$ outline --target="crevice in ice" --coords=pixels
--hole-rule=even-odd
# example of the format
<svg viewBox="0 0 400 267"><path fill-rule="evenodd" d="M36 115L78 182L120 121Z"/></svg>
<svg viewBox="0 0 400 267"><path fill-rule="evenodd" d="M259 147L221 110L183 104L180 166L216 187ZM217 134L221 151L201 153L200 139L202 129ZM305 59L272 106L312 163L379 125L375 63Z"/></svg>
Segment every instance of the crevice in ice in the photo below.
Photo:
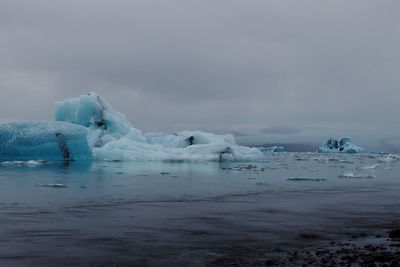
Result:
<svg viewBox="0 0 400 267"><path fill-rule="evenodd" d="M188 144L188 146L189 146L193 145L195 140L194 136L190 136L190 137L186 139L186 140Z"/></svg>
<svg viewBox="0 0 400 267"><path fill-rule="evenodd" d="M65 136L61 133L60 132L56 132L55 135L58 141L60 149L62 153L64 161L65 160L70 160L70 153L67 145Z"/></svg>

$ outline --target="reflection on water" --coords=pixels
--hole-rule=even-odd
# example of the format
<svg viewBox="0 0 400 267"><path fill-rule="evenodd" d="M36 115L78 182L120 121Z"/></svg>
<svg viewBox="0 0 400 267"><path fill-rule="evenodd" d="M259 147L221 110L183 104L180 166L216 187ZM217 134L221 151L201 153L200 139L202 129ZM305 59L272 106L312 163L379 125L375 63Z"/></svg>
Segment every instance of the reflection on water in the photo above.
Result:
<svg viewBox="0 0 400 267"><path fill-rule="evenodd" d="M101 264L111 266L116 262L122 266L126 262L136 265L171 265L201 262L211 253L223 253L220 246L232 242L233 248L245 239L250 244L259 240L276 245L290 239L290 234L312 228L325 236L329 225L342 228L345 218L350 223L362 215L366 223L369 219L368 213L381 214L380 220L386 216L394 220L400 216L394 212L381 213L397 205L398 193L400 186L400 156L385 154L339 155L321 155L313 153L270 153L263 161L253 162L77 162L0 162L0 266L11 266L87 266Z"/></svg>

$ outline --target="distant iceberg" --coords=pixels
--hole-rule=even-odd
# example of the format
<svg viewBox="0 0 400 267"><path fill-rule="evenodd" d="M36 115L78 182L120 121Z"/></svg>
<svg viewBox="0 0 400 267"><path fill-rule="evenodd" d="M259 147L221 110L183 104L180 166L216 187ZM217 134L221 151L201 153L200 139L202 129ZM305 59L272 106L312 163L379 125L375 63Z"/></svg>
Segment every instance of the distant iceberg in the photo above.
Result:
<svg viewBox="0 0 400 267"><path fill-rule="evenodd" d="M349 137L345 137L340 139L340 141L336 140L337 139L330 138L321 146L319 147L318 152L321 153L361 153L365 150L362 148L357 146L352 143L350 138Z"/></svg>
<svg viewBox="0 0 400 267"><path fill-rule="evenodd" d="M94 93L55 103L55 122L34 122L8 123L0 125L0 160L84 160L88 159L118 161L133 160L176 161L195 161L199 160L216 161L237 161L258 160L263 158L263 153L258 149L238 145L232 135L218 135L196 131L183 131L175 134L149 133L145 134L133 127L125 115L112 108L105 99Z"/></svg>

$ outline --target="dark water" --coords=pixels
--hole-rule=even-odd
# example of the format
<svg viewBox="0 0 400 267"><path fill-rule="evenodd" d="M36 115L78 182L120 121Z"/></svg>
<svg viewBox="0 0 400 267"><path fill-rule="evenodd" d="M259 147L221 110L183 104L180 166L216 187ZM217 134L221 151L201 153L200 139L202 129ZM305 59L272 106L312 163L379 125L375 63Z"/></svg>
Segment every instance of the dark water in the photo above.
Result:
<svg viewBox="0 0 400 267"><path fill-rule="evenodd" d="M400 215L400 159L397 155L379 154L347 155L322 155L306 153L273 153L262 162L218 163L214 162L200 163L77 162L66 163L54 162L36 164L18 163L1 163L0 171L0 266L176 266L239 265L263 265L268 254L345 238L349 234L359 231L378 233L399 225Z"/></svg>

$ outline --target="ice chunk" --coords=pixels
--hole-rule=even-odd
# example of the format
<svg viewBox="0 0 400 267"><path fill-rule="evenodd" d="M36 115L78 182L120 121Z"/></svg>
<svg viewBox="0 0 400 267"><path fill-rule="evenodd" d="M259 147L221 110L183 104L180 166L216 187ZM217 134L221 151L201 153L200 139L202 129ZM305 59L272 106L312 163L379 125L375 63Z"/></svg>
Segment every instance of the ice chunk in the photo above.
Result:
<svg viewBox="0 0 400 267"><path fill-rule="evenodd" d="M48 162L49 161L43 160L30 160L22 161L18 160L14 160L12 161L4 161L0 163L0 165L5 166L32 166L42 165Z"/></svg>
<svg viewBox="0 0 400 267"><path fill-rule="evenodd" d="M87 129L81 126L64 122L22 122L20 123L8 123L0 125L0 160L30 160L34 159L49 160L74 160L89 159L93 156L87 140Z"/></svg>
<svg viewBox="0 0 400 267"><path fill-rule="evenodd" d="M290 177L285 180L292 181L325 181L327 180L322 178L318 178L302 177Z"/></svg>
<svg viewBox="0 0 400 267"><path fill-rule="evenodd" d="M338 176L340 178L354 178L358 179L363 178L376 178L376 176L372 174L361 174L363 173L356 174L351 171L348 171Z"/></svg>
<svg viewBox="0 0 400 267"><path fill-rule="evenodd" d="M372 164L370 165L362 166L361 169L366 170L371 170L375 169L380 165L378 164Z"/></svg>
<svg viewBox="0 0 400 267"><path fill-rule="evenodd" d="M364 151L364 149L353 144L352 143L350 138L349 137L345 137L340 139L340 141L338 141L332 138L329 138L318 150L319 153L360 153Z"/></svg>
<svg viewBox="0 0 400 267"><path fill-rule="evenodd" d="M393 163L399 160L400 160L400 155L394 154L388 154L387 156L380 159L379 162L389 163Z"/></svg>
<svg viewBox="0 0 400 267"><path fill-rule="evenodd" d="M59 121L64 121L81 125L87 127L89 132L88 137L89 143L92 148L95 158L103 160L183 160L187 161L196 160L257 160L263 157L262 152L257 149L238 145L232 135L218 135L196 131L184 131L174 134L152 133L144 134L133 126L124 115L111 107L104 98L93 93L89 93L78 98L57 102L55 108L55 119Z"/></svg>

